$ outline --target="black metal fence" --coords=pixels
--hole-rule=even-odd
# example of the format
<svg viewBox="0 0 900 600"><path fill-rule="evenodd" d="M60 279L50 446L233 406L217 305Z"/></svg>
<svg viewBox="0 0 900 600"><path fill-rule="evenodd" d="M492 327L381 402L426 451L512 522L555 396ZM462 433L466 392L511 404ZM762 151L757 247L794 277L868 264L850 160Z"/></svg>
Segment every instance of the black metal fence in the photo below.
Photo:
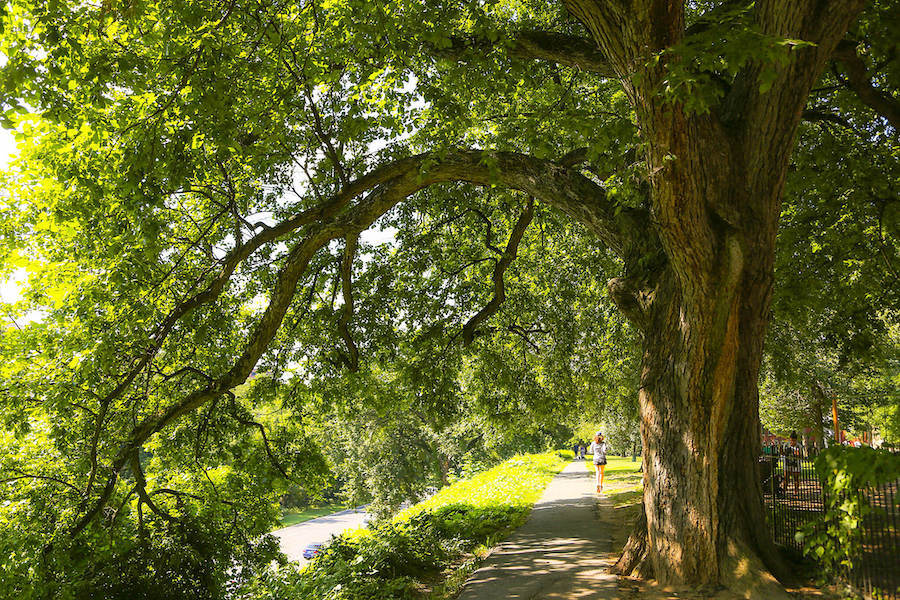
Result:
<svg viewBox="0 0 900 600"><path fill-rule="evenodd" d="M852 557L853 567L846 577L864 597L873 600L900 600L900 489L900 482L896 481L887 484L855 491L871 510L864 516L861 526L861 543L858 556ZM802 545L796 541L795 535L799 527L818 518L824 513L826 504L821 483L815 475L812 456L782 456L765 454L759 460L769 525L776 543L802 552Z"/></svg>

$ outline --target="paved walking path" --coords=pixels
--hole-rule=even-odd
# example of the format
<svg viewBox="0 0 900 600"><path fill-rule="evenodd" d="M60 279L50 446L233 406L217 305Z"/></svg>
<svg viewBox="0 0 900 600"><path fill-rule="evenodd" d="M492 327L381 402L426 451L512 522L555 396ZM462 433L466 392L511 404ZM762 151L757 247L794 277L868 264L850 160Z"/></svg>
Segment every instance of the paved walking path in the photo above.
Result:
<svg viewBox="0 0 900 600"><path fill-rule="evenodd" d="M609 574L605 555L611 551L610 534L595 515L597 498L593 473L586 470L584 462L579 460L571 463L551 481L540 500L536 503L527 522L502 543L466 583L457 600L612 600L618 597L615 577Z"/></svg>

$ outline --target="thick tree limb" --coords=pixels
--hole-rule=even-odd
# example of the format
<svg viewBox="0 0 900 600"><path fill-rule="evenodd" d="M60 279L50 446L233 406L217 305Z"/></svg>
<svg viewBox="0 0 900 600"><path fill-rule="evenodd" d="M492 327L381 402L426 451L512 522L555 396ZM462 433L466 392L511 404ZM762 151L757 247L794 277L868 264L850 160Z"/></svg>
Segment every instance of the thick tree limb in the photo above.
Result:
<svg viewBox="0 0 900 600"><path fill-rule="evenodd" d="M723 117L729 120L740 113L744 119L744 125L755 134L757 129L764 129L760 124L770 121L796 124L810 90L819 77L827 60L851 23L863 8L865 0L826 0L819 3L805 2L784 3L779 0L763 0L757 2L754 14L757 26L767 35L813 42L816 46L803 48L785 47L784 52L792 55L784 65L776 66L759 62L743 70L736 79L724 103ZM779 128L792 137L780 140L769 147L783 147L785 152L791 151L794 128ZM760 83L765 71L778 70L777 78L761 88ZM760 137L760 145L771 142Z"/></svg>
<svg viewBox="0 0 900 600"><path fill-rule="evenodd" d="M565 154L563 157L559 159L558 163L565 168L569 168L577 166L581 164L587 160L587 148L577 148Z"/></svg>
<svg viewBox="0 0 900 600"><path fill-rule="evenodd" d="M850 123L845 119L839 115L827 112L809 109L803 111L802 116L802 120L810 122L828 122L835 123L849 129L852 129Z"/></svg>
<svg viewBox="0 0 900 600"><path fill-rule="evenodd" d="M844 82L847 87L855 92L862 102L887 120L896 132L900 132L900 102L873 85L871 77L864 62L857 53L856 44L848 40L844 40L839 43L832 56L833 60L843 67L841 71L845 77Z"/></svg>
<svg viewBox="0 0 900 600"><path fill-rule="evenodd" d="M604 77L616 77L608 60L591 40L555 32L530 30L518 32L505 40L493 41L486 38L473 36L467 37L458 36L451 38L451 46L444 48L430 48L432 54L462 61L466 61L466 53L472 52L483 53L497 47L505 47L507 55L516 58L549 61L560 65L598 74Z"/></svg>
<svg viewBox="0 0 900 600"><path fill-rule="evenodd" d="M358 196L401 175L408 176L412 169L418 169L433 161L434 183L457 180L480 184L496 183L493 176L495 171L501 183L524 191L556 207L585 225L616 252L621 253L624 244L615 221L614 208L607 200L602 189L579 173L570 171L551 162L516 153L487 153L476 150L465 150L453 153L440 161L427 153L396 161L378 168L352 182L328 200L257 234L224 257L220 272L203 291L176 306L157 328L151 338L153 342L113 390L101 399L101 406L121 396L156 354L175 324L188 313L216 299L222 292L239 264L262 246L307 225L332 218ZM486 169L487 161L495 162L495 170Z"/></svg>
<svg viewBox="0 0 900 600"><path fill-rule="evenodd" d="M565 0L564 4L573 16L584 25L609 61L613 72L629 88L632 74L645 68L654 53L677 43L683 37L684 11L682 3L665 0L636 0L629 2L618 0ZM656 82L646 81L649 86L654 86Z"/></svg>
<svg viewBox="0 0 900 600"><path fill-rule="evenodd" d="M132 366L115 387L99 401L101 408L95 436L97 439L108 405L121 396L156 355L177 322L192 311L215 300L222 293L238 265L262 246L315 221L331 218L357 196L409 169L416 162L406 159L378 168L351 183L330 199L320 204L259 233L242 245L236 247L224 257L219 274L211 280L204 290L177 305L157 327L151 337L152 342L142 354L133 359ZM86 497L90 494L97 468L96 461L96 441L92 441L91 455L92 467L85 493ZM108 484L103 494L112 493Z"/></svg>
<svg viewBox="0 0 900 600"><path fill-rule="evenodd" d="M203 291L178 304L160 324L151 337L152 343L142 355L136 358L132 367L114 388L99 401L102 406L120 397L153 358L176 323L183 317L197 308L215 300L222 292L239 264L264 245L309 224L332 218L358 196L401 175L408 176L412 168L417 170L430 163L435 171L433 183L456 180L480 184L498 183L494 177L495 172L502 184L524 191L556 207L585 225L615 251L621 253L624 244L615 221L614 210L601 188L580 174L547 161L516 153L492 153L475 150L453 152L442 160L428 154L422 154L393 162L378 168L352 182L328 200L255 235L243 245L235 248L224 257L220 272ZM485 161L495 162L495 169L489 170Z"/></svg>
<svg viewBox="0 0 900 600"><path fill-rule="evenodd" d="M648 311L652 302L652 293L637 285L632 278L624 277L611 279L607 283L607 287L610 297L625 317L637 327L642 330L648 326Z"/></svg>
<svg viewBox="0 0 900 600"><path fill-rule="evenodd" d="M113 494L119 472L145 441L168 425L245 381L277 332L292 300L297 285L314 254L332 240L361 232L399 201L424 188L437 183L457 181L481 185L498 184L523 191L562 210L586 226L613 250L621 254L625 245L614 209L602 188L579 173L559 166L555 163L516 153L458 150L441 157L430 154L417 155L388 164L356 180L328 201L259 233L227 256L221 273L204 291L178 306L157 329L154 346L108 397L119 395L128 387L160 348L165 337L179 319L196 308L214 300L222 291L238 264L263 244L307 225L306 235L288 254L278 275L267 307L240 355L226 373L192 392L167 408L145 418L128 434L112 460L110 476L98 499L74 526L72 536L76 535L92 521ZM368 191L368 195L350 210L344 210L352 199Z"/></svg>
<svg viewBox="0 0 900 600"><path fill-rule="evenodd" d="M494 287L494 294L489 303L485 306L465 324L462 332L464 346L470 345L474 339L476 327L497 311L505 300L505 289L503 275L516 256L518 247L525 232L533 217L533 198L529 197L526 207L520 215L513 229L506 247L500 260L496 263L492 276Z"/></svg>
<svg viewBox="0 0 900 600"><path fill-rule="evenodd" d="M616 76L607 58L591 40L554 32L536 31L523 31L513 38L510 54L517 57L551 61L561 65L580 69L584 71L596 73L604 77L612 77Z"/></svg>
<svg viewBox="0 0 900 600"><path fill-rule="evenodd" d="M135 476L136 484L135 488L141 501L145 504L156 514L165 520L176 524L179 520L157 506L147 493L146 488L146 481L140 464L139 453L136 449L130 457L130 465L132 473Z"/></svg>

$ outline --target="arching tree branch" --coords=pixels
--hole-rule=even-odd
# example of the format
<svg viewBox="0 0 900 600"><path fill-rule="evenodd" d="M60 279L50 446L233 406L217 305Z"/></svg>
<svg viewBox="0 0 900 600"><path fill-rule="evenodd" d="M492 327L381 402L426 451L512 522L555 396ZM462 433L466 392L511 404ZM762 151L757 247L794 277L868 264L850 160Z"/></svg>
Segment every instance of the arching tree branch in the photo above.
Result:
<svg viewBox="0 0 900 600"><path fill-rule="evenodd" d="M841 66L840 71L844 74L843 82L848 88L855 92L862 102L887 120L896 132L900 132L900 103L873 85L871 77L864 62L857 52L856 44L848 40L842 40L838 45L832 56L833 60Z"/></svg>
<svg viewBox="0 0 900 600"><path fill-rule="evenodd" d="M485 306L464 325L462 333L464 345L469 346L474 339L476 327L497 311L505 300L505 289L503 277L506 270L515 258L517 254L518 247L525 232L533 217L533 198L529 197L526 207L518 218L502 256L495 266L492 276L494 287L494 294L489 303Z"/></svg>
<svg viewBox="0 0 900 600"><path fill-rule="evenodd" d="M245 381L277 332L292 300L298 283L314 254L332 240L361 232L402 199L430 185L453 181L484 185L497 184L522 191L559 209L582 223L613 250L621 254L626 244L613 206L607 199L603 189L579 173L552 162L517 153L458 150L441 157L430 154L417 155L388 164L356 180L330 200L258 234L227 256L222 272L204 291L175 309L157 329L154 347L110 394L109 398L119 395L128 387L159 349L165 337L179 319L194 309L214 300L222 291L238 264L263 244L305 226L305 237L295 245L284 260L271 293L269 303L239 356L228 371L164 409L145 418L127 435L112 460L109 479L96 501L75 525L71 535L76 535L92 521L113 494L119 473L134 452L150 437L175 421ZM349 201L367 191L367 196L348 210Z"/></svg>
<svg viewBox="0 0 900 600"><path fill-rule="evenodd" d="M622 254L624 244L612 204L608 202L603 189L579 173L552 162L516 153L494 153L477 150L460 150L449 154L442 159L430 154L421 154L386 164L355 180L329 199L253 236L243 245L236 247L223 258L221 270L208 284L204 290L177 305L157 327L151 337L151 344L142 354L134 358L131 367L118 383L100 402L102 406L120 397L154 357L177 322L187 314L219 297L239 264L261 247L305 226L334 218L356 197L397 178L421 177L421 181L412 182L412 193L430 184L451 181L466 181L476 184L498 183L524 191L554 206L588 227L615 252ZM429 171L418 175L426 167Z"/></svg>

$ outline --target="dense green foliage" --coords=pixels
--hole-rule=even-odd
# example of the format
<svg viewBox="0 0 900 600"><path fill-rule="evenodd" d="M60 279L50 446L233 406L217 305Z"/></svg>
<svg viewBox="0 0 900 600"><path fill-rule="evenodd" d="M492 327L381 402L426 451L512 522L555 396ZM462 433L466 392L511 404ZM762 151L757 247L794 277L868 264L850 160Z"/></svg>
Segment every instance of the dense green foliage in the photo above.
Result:
<svg viewBox="0 0 900 600"><path fill-rule="evenodd" d="M802 542L805 553L818 561L827 577L837 577L845 575L853 566L853 558L860 555L864 519L872 510L886 510L870 506L865 495L858 491L894 482L900 477L900 454L866 448L856 448L837 445L829 448L818 456L815 463L815 470L823 485L826 502L825 511L821 517L804 525L797 534L797 539Z"/></svg>
<svg viewBox="0 0 900 600"><path fill-rule="evenodd" d="M782 214L783 227L779 238L778 279L767 346L766 376L761 390L763 423L781 434L814 426L820 413L830 422L831 397L837 397L841 427L856 435L876 428L887 441L900 442L900 292L900 211L896 201L900 176L896 136L875 134L866 122L856 121L840 126L806 125L804 140L795 154L795 173L788 183L788 203ZM819 105L832 111L841 98L824 92ZM826 77L823 86L835 81Z"/></svg>
<svg viewBox="0 0 900 600"><path fill-rule="evenodd" d="M766 371L761 391L763 424L779 434L814 426L823 402L825 419L830 422L831 397L837 397L842 427L857 435L876 427L887 440L900 443L900 250L900 168L897 123L890 127L848 88L845 67L839 64L824 74L808 104L809 121L803 124L799 144L793 155L791 176L787 180L778 244L773 317L768 334ZM876 78L874 83L897 101L900 84L900 62L894 54L895 43L884 43L900 29L897 7L889 2L872 2L863 17L853 27L848 38L859 42Z"/></svg>
<svg viewBox="0 0 900 600"><path fill-rule="evenodd" d="M438 580L442 571L453 566L476 546L485 544L521 524L549 481L568 462L554 452L541 455L520 455L476 476L445 488L430 498L373 527L345 533L329 542L325 549L307 566L299 569L289 566L257 573L251 577L238 577L234 582L234 597L239 599L368 600L415 598L417 586Z"/></svg>
<svg viewBox="0 0 900 600"><path fill-rule="evenodd" d="M306 233L283 236L248 256L215 302L179 312L192 295L213 288L228 259L274 223L305 210L380 163L421 150L504 137L544 155L558 152L567 134L591 118L576 97L553 124L544 115L561 93L577 87L610 97L611 91L572 71L554 84L553 69L517 62L504 78L495 79L494 54L472 69L433 59L430 44L444 45L447 27L486 32L515 8L498 5L477 10L471 22L454 7L333 2L320 6L145 2L114 8L40 3L13 3L3 11L4 98L20 139L21 157L2 185L2 275L24 266L30 277L23 302L5 308L14 320L37 310L43 318L4 331L2 340L3 524L0 588L7 595L63 596L90 593L118 576L129 588L107 593L126 597L138 588L152 595L150 581L173 582L169 597L194 589L218 597L233 561L251 568L272 556L254 543L278 518L274 501L291 484L316 493L336 479L356 502L374 497L385 512L441 481L441 475L463 474L522 450L541 449L567 434L556 427L584 396L600 405L606 363L616 364L623 348L606 342L632 335L603 297L603 271L617 266L610 254L546 207L538 207L506 277L505 307L465 349L457 340L460 329L492 292L491 270L523 205L521 196L498 189L486 194L454 185L430 189L385 216L379 224L397 232L391 245L360 241L352 260L353 314L347 328L361 358L356 373L343 371L351 352L335 327L342 317L341 260L346 243L329 245L312 258L278 334L258 362L259 376L245 393L219 396L140 445L137 474L128 440L135 427L152 422L197 388L228 373L254 330L289 251ZM510 113L488 132L460 113L462 105ZM598 137L629 139L634 129L627 115L612 119L613 129L595 127ZM551 86L534 96L516 92L524 83ZM81 521L102 503L107 518ZM124 462L121 477L109 476L120 457Z"/></svg>
<svg viewBox="0 0 900 600"><path fill-rule="evenodd" d="M275 555L270 541L257 541L278 521L277 498L291 489L308 497L336 487L386 516L403 501L521 451L546 449L569 439L574 425L604 421L616 451L634 442L639 371L636 332L610 303L606 282L623 271L623 260L568 214L499 182L500 151L566 164L603 193L616 217L647 206L649 185L635 116L622 85L606 73L527 51L536 40L582 41L584 31L559 2L530 0L252 2L244 0L134 0L117 4L13 0L0 4L0 100L4 126L15 128L22 156L0 180L0 278L27 269L24 299L3 307L0 362L0 595L19 597L151 596L219 597L232 567L257 572ZM896 390L896 340L898 235L896 129L859 101L837 75L828 75L810 109L846 120L851 127L805 127L786 196L775 317L769 349L778 401L809 387L808 373L835 389L850 364L855 389ZM718 2L690 2L687 24L698 32L678 48L666 95L702 114L722 95L722 85L755 59L771 67L795 41L762 37L747 23L750 7L718 12ZM898 68L891 47L896 1L873 2L853 33L879 88L896 95ZM476 187L446 173L459 148L474 148L479 157L451 172L478 171ZM390 192L431 182L435 183L390 206Z"/></svg>

